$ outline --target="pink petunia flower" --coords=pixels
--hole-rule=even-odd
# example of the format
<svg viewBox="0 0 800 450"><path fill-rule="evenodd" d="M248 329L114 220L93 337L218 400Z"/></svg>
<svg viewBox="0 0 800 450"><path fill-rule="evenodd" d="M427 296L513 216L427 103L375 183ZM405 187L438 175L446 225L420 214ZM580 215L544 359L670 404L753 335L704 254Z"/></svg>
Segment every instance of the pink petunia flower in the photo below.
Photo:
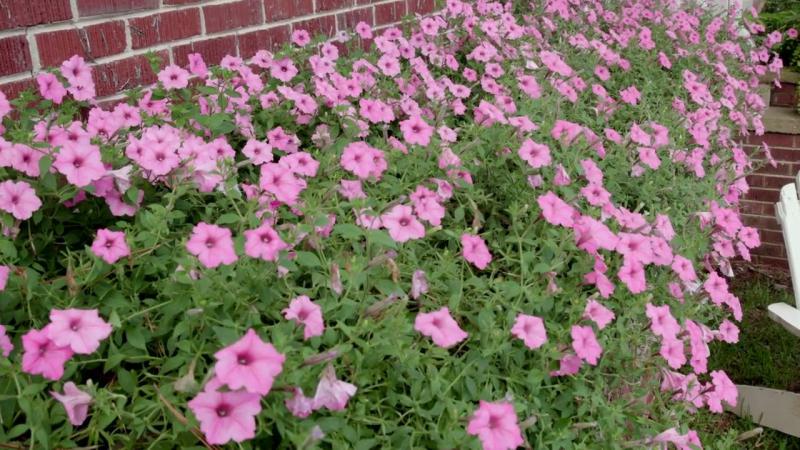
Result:
<svg viewBox="0 0 800 450"><path fill-rule="evenodd" d="M10 180L0 182L0 209L13 215L16 219L23 220L29 219L42 205L41 201L37 196L35 190L27 182L21 181L17 182Z"/></svg>
<svg viewBox="0 0 800 450"><path fill-rule="evenodd" d="M313 398L313 409L319 409L324 407L332 411L339 411L345 408L349 399L358 391L355 385L337 379L333 365L328 364L324 370L321 378L317 386L315 394Z"/></svg>
<svg viewBox="0 0 800 450"><path fill-rule="evenodd" d="M51 101L56 104L60 104L65 96L67 95L67 91L55 75L47 72L43 72L37 75L36 79L39 91L43 98Z"/></svg>
<svg viewBox="0 0 800 450"><path fill-rule="evenodd" d="M270 391L275 377L282 372L285 355L280 353L269 343L263 341L251 327L244 336L234 343L218 351L214 355L217 361L214 367L215 375L219 381L234 390L243 388L248 392L265 395Z"/></svg>
<svg viewBox="0 0 800 450"><path fill-rule="evenodd" d="M437 346L448 348L453 346L467 338L468 334L461 329L458 324L452 317L447 306L436 311L428 313L421 313L417 314L413 328L422 334L431 338Z"/></svg>
<svg viewBox="0 0 800 450"><path fill-rule="evenodd" d="M67 145L61 148L52 165L62 174L66 176L68 182L79 187L84 187L105 175L106 171L102 161L99 147L92 145Z"/></svg>
<svg viewBox="0 0 800 450"><path fill-rule="evenodd" d="M519 314L516 318L515 322L511 330L512 335L522 340L527 347L531 349L536 349L542 346L547 340L546 330L543 321L540 317L523 314Z"/></svg>
<svg viewBox="0 0 800 450"><path fill-rule="evenodd" d="M434 128L417 115L418 116L413 116L406 120L400 122L401 130L403 134L404 140L410 144L415 144L423 147L429 145L432 134L433 136Z"/></svg>
<svg viewBox="0 0 800 450"><path fill-rule="evenodd" d="M410 292L410 296L414 299L416 299L428 292L428 283L426 275L423 270L415 270L412 276L412 286Z"/></svg>
<svg viewBox="0 0 800 450"><path fill-rule="evenodd" d="M313 337L322 335L324 330L324 324L322 310L320 306L312 302L308 296L302 295L291 300L289 307L282 310L284 316L287 320L291 320L304 327L304 339L307 340Z"/></svg>
<svg viewBox="0 0 800 450"><path fill-rule="evenodd" d="M597 365L599 358L602 353L602 348L596 339L595 333L591 327L587 326L573 326L571 330L572 343L572 347L580 358L592 365Z"/></svg>
<svg viewBox="0 0 800 450"><path fill-rule="evenodd" d="M0 352L4 357L8 357L14 348L14 346L10 339L11 338L7 335L6 328L2 325L0 325Z"/></svg>
<svg viewBox="0 0 800 450"><path fill-rule="evenodd" d="M5 290L7 283L11 270L10 266L4 265L0 265L0 291L1 291Z"/></svg>
<svg viewBox="0 0 800 450"><path fill-rule="evenodd" d="M482 270L486 268L491 261L492 257L484 241L481 237L465 233L461 235L462 253L463 257L478 268Z"/></svg>
<svg viewBox="0 0 800 450"><path fill-rule="evenodd" d="M109 264L113 264L120 259L130 255L130 250L125 239L125 233L120 231L112 231L104 228L97 231L97 235L91 247L92 252L98 257L102 259Z"/></svg>
<svg viewBox="0 0 800 450"><path fill-rule="evenodd" d="M244 248L247 255L254 258L260 258L266 261L273 261L277 260L279 252L288 248L288 245L283 241L279 235L267 222L255 229L244 231L245 240L245 244Z"/></svg>
<svg viewBox="0 0 800 450"><path fill-rule="evenodd" d="M158 79L167 90L182 89L188 86L189 72L176 65L172 64L167 66L158 73Z"/></svg>
<svg viewBox="0 0 800 450"><path fill-rule="evenodd" d="M506 401L488 402L481 400L478 408L473 414L467 427L467 434L478 436L484 450L507 450L514 449L524 444L516 413L512 404Z"/></svg>
<svg viewBox="0 0 800 450"><path fill-rule="evenodd" d="M64 393L62 394L55 391L50 392L52 396L62 404L67 414L70 423L74 426L79 426L87 419L89 406L92 401L92 396L88 393L81 390L71 381L64 384Z"/></svg>
<svg viewBox="0 0 800 450"><path fill-rule="evenodd" d="M54 309L50 311L50 323L46 328L48 337L59 347L69 347L75 354L90 354L97 350L101 341L107 338L112 333L112 327L100 317L96 309L87 310L70 308L72 309L60 310Z"/></svg>
<svg viewBox="0 0 800 450"><path fill-rule="evenodd" d="M299 418L304 418L309 416L314 410L314 403L312 397L306 397L300 387L293 387L291 396L285 400L285 405L292 415Z"/></svg>
<svg viewBox="0 0 800 450"><path fill-rule="evenodd" d="M261 398L259 394L242 391L228 392L223 392L204 390L187 404L200 423L200 428L209 444L220 445L230 441L239 442L254 438L256 433L256 422L255 418L261 411Z"/></svg>
<svg viewBox="0 0 800 450"><path fill-rule="evenodd" d="M673 336L667 336L662 339L660 351L660 355L666 360L670 367L677 370L686 363L685 346L684 341Z"/></svg>
<svg viewBox="0 0 800 450"><path fill-rule="evenodd" d="M41 330L32 329L22 336L23 353L22 360L22 370L27 373L34 375L39 374L50 380L56 380L60 379L64 372L64 364L73 356L73 351L67 346L58 346L48 337L50 324Z"/></svg>
<svg viewBox="0 0 800 450"><path fill-rule="evenodd" d="M393 240L399 243L414 239L422 239L425 235L425 229L423 224L417 220L411 207L403 205L396 205L388 212L383 214L380 218L382 224L388 231Z"/></svg>
<svg viewBox="0 0 800 450"><path fill-rule="evenodd" d="M199 222L193 229L192 234L186 245L187 250L198 258L203 265L208 268L215 268L221 265L232 264L239 259L235 252L231 232L229 229L210 224L203 222Z"/></svg>
<svg viewBox="0 0 800 450"><path fill-rule="evenodd" d="M600 330L604 329L604 328L615 319L615 313L595 300L591 299L587 304L584 311L583 317L595 322Z"/></svg>
<svg viewBox="0 0 800 450"><path fill-rule="evenodd" d="M650 303L646 303L646 316L650 319L651 325L650 327L652 332L656 335L664 338L677 336L680 331L680 326L671 313L669 305L665 305L657 307Z"/></svg>
<svg viewBox="0 0 800 450"><path fill-rule="evenodd" d="M566 227L572 227L574 223L573 216L577 213L574 208L562 200L555 194L551 191L548 192L538 197L537 202L542 210L542 214L547 222L556 225L560 225Z"/></svg>
<svg viewBox="0 0 800 450"><path fill-rule="evenodd" d="M552 160L549 147L544 144L539 144L530 139L526 139L523 143L518 151L519 156L529 164L533 169L549 166Z"/></svg>
<svg viewBox="0 0 800 450"><path fill-rule="evenodd" d="M260 187L266 191L274 195L277 200L290 206L297 204L301 192L307 187L307 183L302 179L298 177L289 169L277 163L265 163L261 167Z"/></svg>

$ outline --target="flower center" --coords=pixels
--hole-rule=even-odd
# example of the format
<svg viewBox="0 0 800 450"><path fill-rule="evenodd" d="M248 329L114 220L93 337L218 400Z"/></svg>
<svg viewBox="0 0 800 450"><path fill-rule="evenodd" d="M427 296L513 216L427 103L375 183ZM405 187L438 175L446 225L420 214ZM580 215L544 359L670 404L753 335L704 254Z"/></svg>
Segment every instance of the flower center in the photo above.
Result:
<svg viewBox="0 0 800 450"><path fill-rule="evenodd" d="M249 364L251 362L251 358L249 354L245 353L244 353L237 355L237 360L238 364L245 366Z"/></svg>
<svg viewBox="0 0 800 450"><path fill-rule="evenodd" d="M114 244L113 240L107 240L105 243L105 247L109 249L114 245Z"/></svg>
<svg viewBox="0 0 800 450"><path fill-rule="evenodd" d="M398 222L400 226L405 227L409 225L410 224L410 220L408 218L404 217L403 217Z"/></svg>
<svg viewBox="0 0 800 450"><path fill-rule="evenodd" d="M272 242L272 238L270 234L268 233L264 233L261 237L261 241L266 244L270 244Z"/></svg>
<svg viewBox="0 0 800 450"><path fill-rule="evenodd" d="M224 404L222 404L217 406L216 411L218 417L226 417L230 413L229 409L230 409L228 405Z"/></svg>
<svg viewBox="0 0 800 450"><path fill-rule="evenodd" d="M75 169L81 168L84 162L82 158L75 158L73 161L73 165Z"/></svg>
<svg viewBox="0 0 800 450"><path fill-rule="evenodd" d="M209 237L209 238L206 239L205 244L207 248L213 248L215 245L215 239Z"/></svg>
<svg viewBox="0 0 800 450"><path fill-rule="evenodd" d="M77 332L80 328L80 321L78 320L71 320L69 324L70 329L75 332Z"/></svg>

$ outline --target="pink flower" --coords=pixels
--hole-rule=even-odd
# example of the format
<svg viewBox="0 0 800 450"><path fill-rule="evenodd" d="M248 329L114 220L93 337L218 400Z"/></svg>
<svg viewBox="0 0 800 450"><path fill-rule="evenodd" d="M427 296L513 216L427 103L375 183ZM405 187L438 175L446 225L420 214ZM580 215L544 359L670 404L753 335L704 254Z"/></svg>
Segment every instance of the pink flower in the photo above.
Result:
<svg viewBox="0 0 800 450"><path fill-rule="evenodd" d="M189 64L189 69L192 74L197 76L202 79L206 78L208 74L208 70L206 65L202 57L199 53L189 53L187 57Z"/></svg>
<svg viewBox="0 0 800 450"><path fill-rule="evenodd" d="M401 129L405 141L411 144L416 144L421 146L425 146L429 145L431 136L433 135L434 128L425 122L419 115L410 117L409 119L400 122Z"/></svg>
<svg viewBox="0 0 800 450"><path fill-rule="evenodd" d="M130 255L130 250L125 239L125 233L120 231L112 231L104 228L97 231L97 235L91 247L92 252L98 257L102 259L107 263L112 264L122 258Z"/></svg>
<svg viewBox="0 0 800 450"><path fill-rule="evenodd" d="M387 229L392 239L399 243L414 239L419 239L425 237L425 229L422 223L418 221L414 215L411 207L402 205L396 205L391 210L380 217L382 225Z"/></svg>
<svg viewBox="0 0 800 450"><path fill-rule="evenodd" d="M97 350L101 341L107 338L112 333L112 327L100 317L97 310L70 309L62 310L53 309L50 313L51 323L45 328L48 338L52 340L55 345L61 347L69 347L75 354L90 354Z"/></svg>
<svg viewBox="0 0 800 450"><path fill-rule="evenodd" d="M667 336L662 339L660 351L660 355L667 361L670 367L677 370L686 363L685 346L683 341L673 336Z"/></svg>
<svg viewBox="0 0 800 450"><path fill-rule="evenodd" d="M23 144L14 144L13 148L14 152L12 156L11 164L13 168L31 177L39 177L40 174L39 163L44 154L42 151Z"/></svg>
<svg viewBox="0 0 800 450"><path fill-rule="evenodd" d="M684 257L680 255L674 255L673 261L671 267L676 273L681 280L685 282L690 282L696 280L696 275L691 261Z"/></svg>
<svg viewBox="0 0 800 450"><path fill-rule="evenodd" d="M238 258L235 252L231 232L229 229L210 224L203 222L199 222L193 229L192 234L186 245L187 250L198 258L203 265L208 268L215 268L222 264L226 265L234 263Z"/></svg>
<svg viewBox="0 0 800 450"><path fill-rule="evenodd" d="M720 324L717 334L717 337L721 340L725 342L733 344L739 342L739 328L733 323L726 319Z"/></svg>
<svg viewBox="0 0 800 450"><path fill-rule="evenodd" d="M88 408L92 401L92 396L88 393L81 390L71 381L64 384L64 395L55 391L50 391L51 395L63 405L68 417L70 423L74 426L80 426L86 420L88 413Z"/></svg>
<svg viewBox="0 0 800 450"><path fill-rule="evenodd" d="M488 402L481 400L478 408L473 414L469 422L467 429L468 434L478 436L484 450L505 450L514 449L524 444L521 431L519 427L516 413L512 404L506 401Z"/></svg>
<svg viewBox="0 0 800 450"><path fill-rule="evenodd" d="M618 273L620 280L624 282L631 293L635 294L640 293L645 291L647 286L643 264L637 260L629 258L625 258L623 264Z"/></svg>
<svg viewBox="0 0 800 450"><path fill-rule="evenodd" d="M61 148L52 165L61 173L66 176L68 182L79 187L84 187L105 175L106 171L105 167L102 162L99 147L92 145L67 145Z"/></svg>
<svg viewBox="0 0 800 450"><path fill-rule="evenodd" d="M413 299L417 299L422 295L428 292L429 287L428 286L427 278L425 272L421 270L415 270L412 276L412 285L410 295Z"/></svg>
<svg viewBox="0 0 800 450"><path fill-rule="evenodd" d="M547 340L546 330L543 321L540 317L523 314L519 314L516 318L515 322L511 330L512 335L522 340L527 347L531 349L536 349L542 346Z"/></svg>
<svg viewBox="0 0 800 450"><path fill-rule="evenodd" d="M285 359L284 355L280 353L269 343L263 342L251 327L244 336L234 343L216 352L214 356L217 360L214 369L217 379L222 383L234 390L243 388L248 392L265 395L270 391L275 377L281 373Z"/></svg>
<svg viewBox="0 0 800 450"><path fill-rule="evenodd" d="M22 368L26 373L33 374L40 374L44 377L51 380L56 380L60 379L64 371L64 364L73 356L73 351L68 347L56 345L49 337L49 325L41 330L36 330L32 329L22 336L22 343L24 351L22 358Z"/></svg>
<svg viewBox="0 0 800 450"><path fill-rule="evenodd" d="M596 339L595 334L592 328L588 326L573 326L571 330L572 343L572 347L580 358L592 365L597 365L599 358L602 353L602 348Z"/></svg>
<svg viewBox="0 0 800 450"><path fill-rule="evenodd" d="M738 390L735 384L732 382L724 371L711 371L713 390L706 395L706 400L711 411L718 413L723 412L722 403L723 401L732 407L736 406L738 399Z"/></svg>
<svg viewBox="0 0 800 450"><path fill-rule="evenodd" d="M576 213L574 208L562 200L555 194L551 191L550 191L538 197L537 202L542 210L542 214L547 222L556 225L560 225L566 227L572 227L574 223L573 217Z"/></svg>
<svg viewBox="0 0 800 450"><path fill-rule="evenodd" d="M346 199L351 200L362 198L366 198L366 195L363 191L362 185L360 180L346 180L342 179L340 183L340 186L338 190L340 194L344 196Z"/></svg>
<svg viewBox="0 0 800 450"><path fill-rule="evenodd" d="M583 317L591 320L595 322L600 330L604 329L608 324L614 320L615 316L614 312L604 306L595 300L590 300L587 304L585 308Z"/></svg>
<svg viewBox="0 0 800 450"><path fill-rule="evenodd" d="M334 368L331 364L328 364L324 370L315 392L313 399L313 409L319 409L324 407L332 411L339 411L345 408L349 399L357 392L357 386L337 379Z"/></svg>
<svg viewBox="0 0 800 450"><path fill-rule="evenodd" d="M292 32L291 38L292 42L296 45L300 47L304 47L311 42L311 38L309 34L306 30L299 29Z"/></svg>
<svg viewBox="0 0 800 450"><path fill-rule="evenodd" d="M646 316L651 320L651 330L654 334L665 338L670 337L675 337L680 331L680 326L675 318L672 316L669 305L665 305L657 307L649 303L646 304Z"/></svg>
<svg viewBox="0 0 800 450"><path fill-rule="evenodd" d="M188 86L189 72L176 65L172 64L167 66L158 73L158 78L166 90L178 89L182 89Z"/></svg>
<svg viewBox="0 0 800 450"><path fill-rule="evenodd" d="M43 72L37 75L36 80L38 85L39 91L43 98L51 101L56 104L60 104L65 96L67 95L67 91L55 75L45 72Z"/></svg>
<svg viewBox="0 0 800 450"><path fill-rule="evenodd" d="M244 231L245 241L245 253L249 256L255 258L260 258L266 261L273 261L277 260L279 252L288 248L288 245L283 241L279 235L267 222L255 229Z"/></svg>
<svg viewBox="0 0 800 450"><path fill-rule="evenodd" d="M533 168L539 168L550 165L551 161L551 154L548 146L544 144L538 144L530 139L526 139L518 151L519 156L529 164Z"/></svg>
<svg viewBox="0 0 800 450"><path fill-rule="evenodd" d="M4 357L8 357L14 348L14 346L11 341L8 335L4 326L0 324L0 352Z"/></svg>
<svg viewBox="0 0 800 450"><path fill-rule="evenodd" d="M16 182L9 180L0 182L0 209L13 215L16 219L23 220L29 219L35 211L39 209L42 204L41 200L37 197L35 190L26 182L22 181Z"/></svg>
<svg viewBox="0 0 800 450"><path fill-rule="evenodd" d="M83 58L77 55L73 55L72 57L62 63L60 69L61 73L71 85L92 83L91 69L90 68Z"/></svg>
<svg viewBox="0 0 800 450"><path fill-rule="evenodd" d="M297 177L291 170L277 163L265 163L261 167L260 187L266 191L272 193L277 200L290 206L294 205L298 202L300 194L307 186L306 182L302 179Z"/></svg>
<svg viewBox="0 0 800 450"><path fill-rule="evenodd" d="M272 146L266 143L253 139L249 139L241 152L250 159L254 164L259 165L272 161L273 157L272 152Z"/></svg>
<svg viewBox="0 0 800 450"><path fill-rule="evenodd" d="M302 389L298 387L294 387L291 396L285 400L285 405L292 415L299 418L304 418L309 416L314 409L313 398L307 397L304 394Z"/></svg>
<svg viewBox="0 0 800 450"><path fill-rule="evenodd" d="M233 392L222 392L206 390L198 394L193 400L189 401L188 405L200 423L200 428L209 444L220 445L230 441L241 442L255 437L256 427L255 416L261 412L260 395L253 393L241 391Z"/></svg>
<svg viewBox="0 0 800 450"><path fill-rule="evenodd" d="M579 357L575 355L566 355L559 360L559 369L550 373L551 376L562 376L573 375L577 373L580 369L584 361Z"/></svg>
<svg viewBox="0 0 800 450"><path fill-rule="evenodd" d="M298 74L298 70L290 58L285 58L278 61L273 61L270 70L271 76L279 80L287 83L293 79Z"/></svg>
<svg viewBox="0 0 800 450"><path fill-rule="evenodd" d="M371 177L379 179L388 166L383 152L370 146L364 142L359 141L348 144L345 148L340 159L340 163L343 168L363 180Z"/></svg>
<svg viewBox="0 0 800 450"><path fill-rule="evenodd" d="M631 86L627 88L620 91L620 96L623 101L632 105L637 105L641 97L641 94L635 86Z"/></svg>
<svg viewBox="0 0 800 450"><path fill-rule="evenodd" d="M483 239L478 236L465 233L461 235L462 253L463 257L478 268L482 270L486 268L491 261L492 257Z"/></svg>
<svg viewBox="0 0 800 450"><path fill-rule="evenodd" d="M324 325L322 311L321 307L310 300L308 296L303 295L292 299L288 308L282 310L284 316L287 320L291 320L304 327L304 339L307 340L313 337L322 335L324 330Z"/></svg>
<svg viewBox="0 0 800 450"><path fill-rule="evenodd" d="M453 346L467 338L468 334L461 329L457 323L452 317L447 306L436 311L428 313L421 313L417 314L413 328L422 334L431 338L437 346L448 348Z"/></svg>

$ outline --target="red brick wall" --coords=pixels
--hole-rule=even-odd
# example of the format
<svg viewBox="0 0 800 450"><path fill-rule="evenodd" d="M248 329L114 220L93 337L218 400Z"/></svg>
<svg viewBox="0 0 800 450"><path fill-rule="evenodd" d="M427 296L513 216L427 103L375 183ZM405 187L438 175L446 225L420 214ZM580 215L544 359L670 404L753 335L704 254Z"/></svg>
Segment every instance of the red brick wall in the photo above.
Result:
<svg viewBox="0 0 800 450"><path fill-rule="evenodd" d="M218 63L220 58L227 54L250 58L258 49L276 47L287 41L294 29L305 29L312 33L321 32L329 35L346 28L350 28L362 20L377 28L399 22L405 15L432 12L435 0L0 0L0 90L12 97L25 88L33 86L31 76L45 68L58 65L73 54L81 55L93 64L98 97L106 97L133 86L152 83L156 80L143 55L149 51L156 51L168 61L184 65L186 53L201 52L209 63Z"/></svg>
<svg viewBox="0 0 800 450"><path fill-rule="evenodd" d="M766 133L762 136L750 136L744 143L757 164L765 164L764 153L757 148L764 142L769 146L771 154L777 162L777 167L765 165L747 178L750 190L741 205L745 224L759 229L762 246L752 251L754 263L786 269L788 267L781 228L776 219L774 205L779 199L779 191L784 185L794 182L796 174L800 171L800 135L770 133Z"/></svg>

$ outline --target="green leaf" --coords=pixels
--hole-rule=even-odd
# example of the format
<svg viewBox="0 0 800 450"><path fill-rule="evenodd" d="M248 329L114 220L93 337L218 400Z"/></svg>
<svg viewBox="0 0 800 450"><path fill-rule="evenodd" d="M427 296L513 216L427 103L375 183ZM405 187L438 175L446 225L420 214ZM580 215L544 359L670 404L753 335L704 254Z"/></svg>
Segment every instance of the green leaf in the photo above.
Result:
<svg viewBox="0 0 800 450"><path fill-rule="evenodd" d="M215 224L220 225L239 223L241 219L237 214L233 213L226 213L219 217Z"/></svg>
<svg viewBox="0 0 800 450"><path fill-rule="evenodd" d="M49 155L44 155L39 161L39 169L41 174L45 174L48 173L51 166L53 162L53 158Z"/></svg>
<svg viewBox="0 0 800 450"><path fill-rule="evenodd" d="M307 267L319 267L322 265L320 260L314 253L303 251L298 251L295 260L299 265Z"/></svg>
<svg viewBox="0 0 800 450"><path fill-rule="evenodd" d="M387 247L393 249L397 249L397 243L390 237L388 233L382 230L368 230L367 233L368 241L369 243L378 245L383 247Z"/></svg>
<svg viewBox="0 0 800 450"><path fill-rule="evenodd" d="M352 224L342 223L334 226L333 233L341 236L349 240L356 240L360 238L363 234L361 228L357 226Z"/></svg>
<svg viewBox="0 0 800 450"><path fill-rule="evenodd" d="M144 333L141 327L137 327L126 330L127 341L134 347L142 350L146 350L146 341Z"/></svg>

